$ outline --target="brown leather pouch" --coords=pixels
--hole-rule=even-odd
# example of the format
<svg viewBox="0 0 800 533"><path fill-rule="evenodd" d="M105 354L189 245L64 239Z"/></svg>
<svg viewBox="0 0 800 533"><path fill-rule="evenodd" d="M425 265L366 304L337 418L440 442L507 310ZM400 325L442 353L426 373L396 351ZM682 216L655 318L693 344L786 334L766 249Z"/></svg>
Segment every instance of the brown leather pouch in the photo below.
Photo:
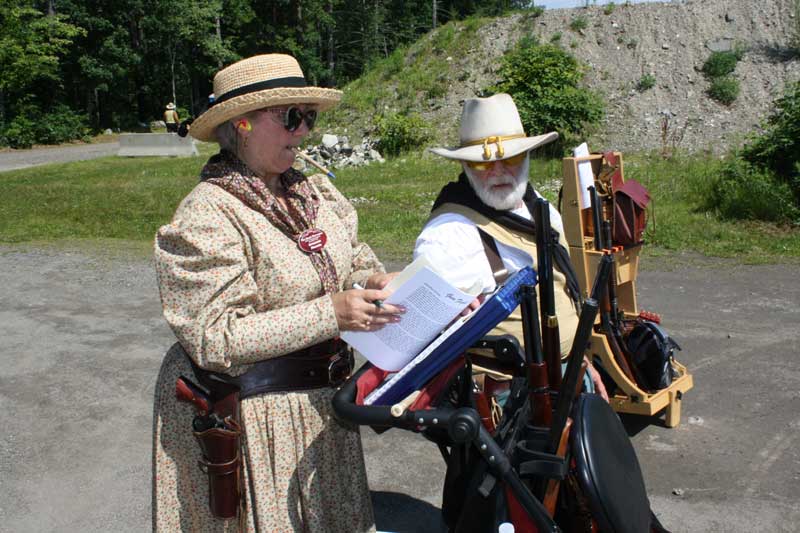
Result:
<svg viewBox="0 0 800 533"><path fill-rule="evenodd" d="M240 444L241 430L237 423L229 417L224 420L229 429L213 428L200 432L192 432L200 445L203 457L199 462L202 469L207 473L209 482L209 504L212 514L217 517L226 519L236 517L240 503L241 491L241 465Z"/></svg>

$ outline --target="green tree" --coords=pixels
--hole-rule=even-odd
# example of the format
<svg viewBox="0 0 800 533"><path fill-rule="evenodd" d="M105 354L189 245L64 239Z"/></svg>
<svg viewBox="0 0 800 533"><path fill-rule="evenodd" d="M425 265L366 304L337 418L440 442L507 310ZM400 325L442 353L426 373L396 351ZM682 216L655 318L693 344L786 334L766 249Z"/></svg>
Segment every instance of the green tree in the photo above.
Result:
<svg viewBox="0 0 800 533"><path fill-rule="evenodd" d="M69 23L62 16L47 16L24 0L6 0L4 8L0 12L0 127L6 123L9 109L13 114L15 103L24 98L29 103L36 84L58 85L60 62L75 37L83 33L82 29ZM48 93L40 93L44 96Z"/></svg>
<svg viewBox="0 0 800 533"><path fill-rule="evenodd" d="M518 108L524 127L530 135L556 130L560 135L560 144L556 145L556 149L568 145L586 134L589 127L599 122L603 116L603 103L600 97L591 91L581 86L584 71L575 58L557 46L548 44L540 45L531 39L523 39L516 48L507 53L503 58L500 74L501 82L488 90L493 93L506 92L512 96Z"/></svg>

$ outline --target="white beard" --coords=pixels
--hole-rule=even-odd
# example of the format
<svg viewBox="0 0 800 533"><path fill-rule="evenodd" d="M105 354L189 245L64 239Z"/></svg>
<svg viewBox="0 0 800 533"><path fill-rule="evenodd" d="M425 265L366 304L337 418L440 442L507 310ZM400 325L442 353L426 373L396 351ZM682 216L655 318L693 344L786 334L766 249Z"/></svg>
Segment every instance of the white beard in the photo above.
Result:
<svg viewBox="0 0 800 533"><path fill-rule="evenodd" d="M509 210L517 208L521 203L528 184L529 164L529 158L525 158L516 175L509 172L502 175L496 175L484 181L478 178L476 172L463 162L462 165L469 182L476 194L483 203L497 210ZM509 191L496 191L491 188L501 184L509 184L514 186Z"/></svg>

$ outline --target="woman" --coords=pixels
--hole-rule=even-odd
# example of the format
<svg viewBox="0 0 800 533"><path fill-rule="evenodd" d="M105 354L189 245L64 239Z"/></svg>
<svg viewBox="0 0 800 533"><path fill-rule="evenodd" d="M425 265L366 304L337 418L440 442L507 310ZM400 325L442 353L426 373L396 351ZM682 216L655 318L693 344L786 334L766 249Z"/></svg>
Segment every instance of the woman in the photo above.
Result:
<svg viewBox="0 0 800 533"><path fill-rule="evenodd" d="M339 101L340 91L306 86L300 66L291 56L272 54L245 59L220 71L214 78L215 104L193 123L190 133L199 140L219 142L221 149L203 168L199 185L181 202L171 223L159 229L156 237L155 256L164 315L179 340L163 361L155 393L153 515L154 529L196 531L236 530L255 531L372 531L374 526L359 433L333 419L330 402L337 379L350 370L349 361L333 340L342 330L375 330L398 320L402 309L389 305L377 306L372 302L390 295L382 289L391 278L368 246L358 241L356 211L322 174L309 178L292 168L296 149L315 122L316 114ZM193 429L237 436L239 456L231 457L240 470L226 473L239 478L241 498L235 498L235 518L221 519L210 511L208 478L198 465L202 453L192 431L196 408L176 400L176 381L181 375L212 388L220 407L219 418L200 416ZM224 461L202 454L205 469L216 473ZM239 397L227 395L231 383L241 388ZM358 283L366 290L342 290Z"/></svg>

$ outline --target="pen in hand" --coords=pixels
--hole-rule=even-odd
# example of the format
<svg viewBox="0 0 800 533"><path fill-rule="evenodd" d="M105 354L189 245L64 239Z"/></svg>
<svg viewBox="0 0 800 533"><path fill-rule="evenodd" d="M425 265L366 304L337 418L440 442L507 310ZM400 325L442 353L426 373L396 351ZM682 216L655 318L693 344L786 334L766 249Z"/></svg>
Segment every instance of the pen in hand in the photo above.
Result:
<svg viewBox="0 0 800 533"><path fill-rule="evenodd" d="M366 290L366 288L360 284L358 283L353 283L353 289L362 290ZM381 308L383 304L383 300L375 300L372 303L377 306L375 307Z"/></svg>

